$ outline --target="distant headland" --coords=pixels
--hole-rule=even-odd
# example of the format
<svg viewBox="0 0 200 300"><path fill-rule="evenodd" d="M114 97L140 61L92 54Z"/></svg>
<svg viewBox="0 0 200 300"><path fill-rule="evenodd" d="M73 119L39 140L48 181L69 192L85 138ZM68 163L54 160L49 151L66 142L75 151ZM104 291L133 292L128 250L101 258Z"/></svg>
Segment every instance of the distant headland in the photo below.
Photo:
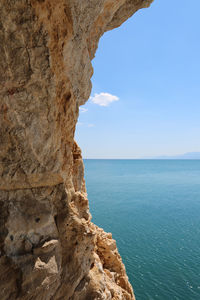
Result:
<svg viewBox="0 0 200 300"><path fill-rule="evenodd" d="M181 155L167 156L168 155L164 156L159 156L143 157L143 159L200 159L200 152L186 152L188 153L180 154Z"/></svg>

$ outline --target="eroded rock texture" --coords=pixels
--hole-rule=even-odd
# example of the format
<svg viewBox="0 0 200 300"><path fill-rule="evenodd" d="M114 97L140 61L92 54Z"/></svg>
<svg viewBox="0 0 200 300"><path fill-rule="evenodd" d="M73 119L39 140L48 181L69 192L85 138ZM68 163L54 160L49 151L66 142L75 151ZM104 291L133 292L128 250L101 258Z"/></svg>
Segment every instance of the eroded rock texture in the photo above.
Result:
<svg viewBox="0 0 200 300"><path fill-rule="evenodd" d="M104 32L118 26L140 8L149 6L151 0L5 0L0 0L0 300L20 299L33 300L68 299L72 300L115 299L135 299L115 243L111 236L91 223L84 180L84 169L80 150L74 141L74 134L80 105L85 103L90 94L92 70L91 60L94 56L99 39Z"/></svg>

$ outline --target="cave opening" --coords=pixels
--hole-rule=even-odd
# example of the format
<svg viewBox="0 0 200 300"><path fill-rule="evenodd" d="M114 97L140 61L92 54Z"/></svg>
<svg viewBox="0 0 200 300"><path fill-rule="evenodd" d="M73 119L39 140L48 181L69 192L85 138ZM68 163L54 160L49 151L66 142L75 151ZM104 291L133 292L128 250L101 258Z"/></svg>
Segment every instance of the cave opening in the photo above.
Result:
<svg viewBox="0 0 200 300"><path fill-rule="evenodd" d="M81 109L77 127L76 138L83 151L86 182L91 211L94 223L113 233L127 270L129 278L138 299L169 299L173 297L180 298L199 299L198 273L200 268L196 263L198 259L196 250L200 247L198 236L200 206L199 206L200 144L198 139L199 125L199 70L200 66L199 53L200 44L197 38L199 25L198 10L199 4L197 0L193 6L179 1L175 3L171 1L164 3L154 2L150 8L138 12L120 27L105 34L102 38L93 63L94 75L92 79L93 87L90 99Z"/></svg>

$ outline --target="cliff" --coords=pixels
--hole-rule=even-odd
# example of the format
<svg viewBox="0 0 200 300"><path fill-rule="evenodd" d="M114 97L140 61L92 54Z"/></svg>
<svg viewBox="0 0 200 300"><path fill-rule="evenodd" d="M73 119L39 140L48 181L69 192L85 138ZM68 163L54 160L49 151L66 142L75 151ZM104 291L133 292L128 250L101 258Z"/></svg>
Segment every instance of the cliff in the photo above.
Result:
<svg viewBox="0 0 200 300"><path fill-rule="evenodd" d="M0 202L0 300L24 299L51 300L135 299L126 274L125 269L111 234L106 233L91 223L84 178L84 168L80 149L74 141L74 134L80 106L89 98L91 89L90 79L93 72L91 61L98 45L98 40L104 32L118 26L139 9L150 5L151 0L1 0L0 2Z"/></svg>

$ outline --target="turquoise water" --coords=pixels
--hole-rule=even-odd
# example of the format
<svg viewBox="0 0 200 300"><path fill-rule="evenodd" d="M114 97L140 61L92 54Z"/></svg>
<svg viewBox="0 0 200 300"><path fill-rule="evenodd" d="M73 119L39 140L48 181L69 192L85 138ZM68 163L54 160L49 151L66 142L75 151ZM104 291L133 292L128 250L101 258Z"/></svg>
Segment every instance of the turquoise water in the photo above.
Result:
<svg viewBox="0 0 200 300"><path fill-rule="evenodd" d="M200 160L85 160L85 173L88 195L90 203L90 209L93 216L93 222L113 234L113 238L117 240L117 246L125 264L129 279L134 288L137 300L200 300Z"/></svg>

